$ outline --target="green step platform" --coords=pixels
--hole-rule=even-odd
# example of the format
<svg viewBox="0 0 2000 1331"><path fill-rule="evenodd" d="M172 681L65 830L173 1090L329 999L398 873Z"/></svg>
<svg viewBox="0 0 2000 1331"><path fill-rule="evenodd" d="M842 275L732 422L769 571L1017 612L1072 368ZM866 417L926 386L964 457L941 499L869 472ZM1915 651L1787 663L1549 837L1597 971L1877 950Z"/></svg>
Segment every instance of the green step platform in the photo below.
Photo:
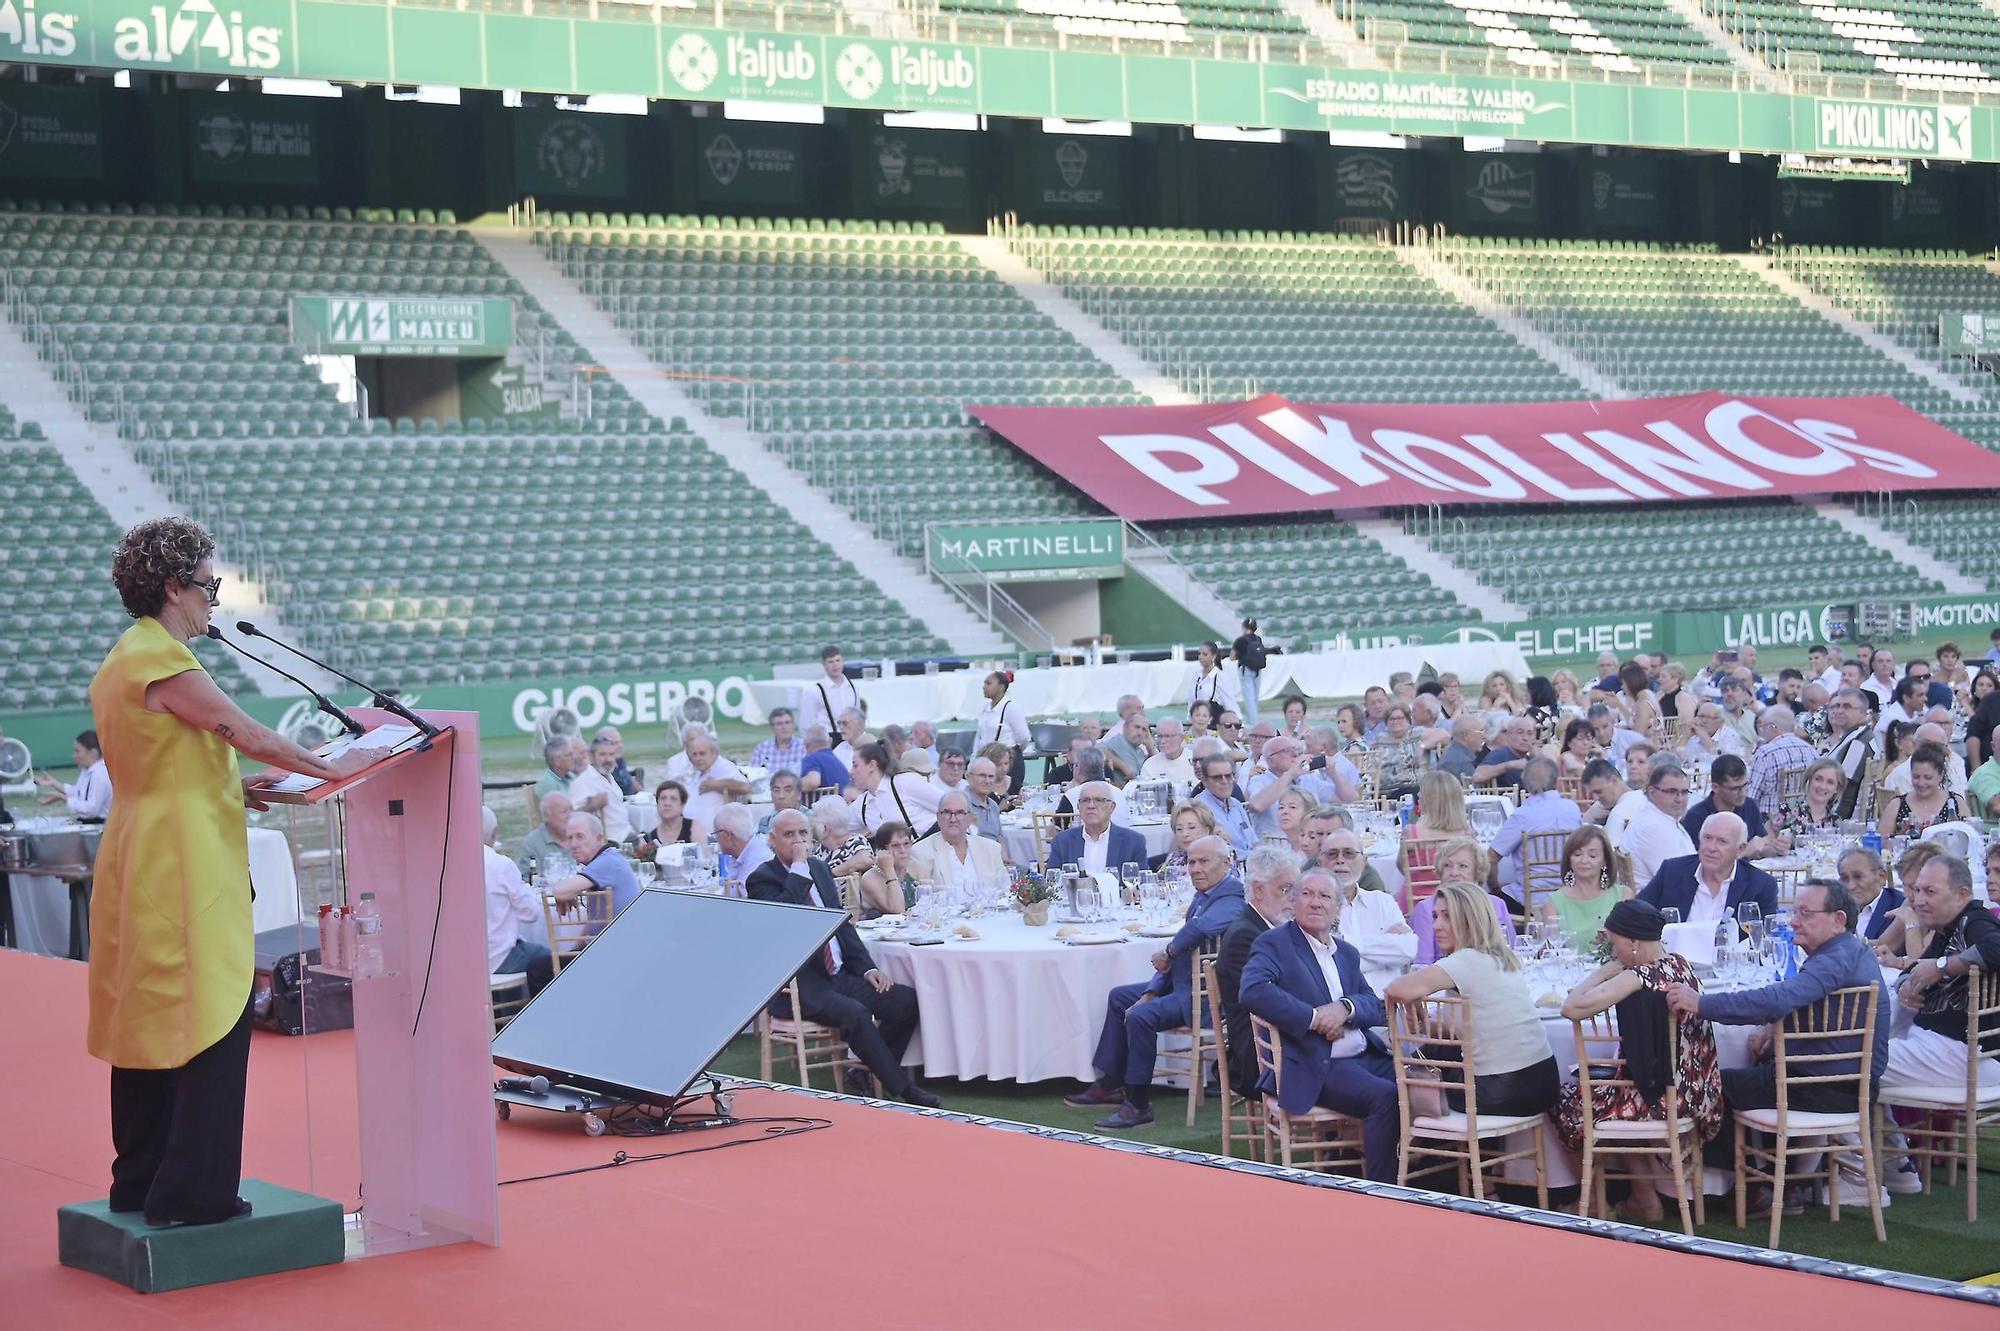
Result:
<svg viewBox="0 0 2000 1331"><path fill-rule="evenodd" d="M340 1262L344 1259L343 1211L338 1202L246 1178L239 1192L254 1207L252 1216L213 1225L149 1229L140 1213L112 1213L105 1198L58 1208L60 1263L100 1275L143 1293L155 1293Z"/></svg>

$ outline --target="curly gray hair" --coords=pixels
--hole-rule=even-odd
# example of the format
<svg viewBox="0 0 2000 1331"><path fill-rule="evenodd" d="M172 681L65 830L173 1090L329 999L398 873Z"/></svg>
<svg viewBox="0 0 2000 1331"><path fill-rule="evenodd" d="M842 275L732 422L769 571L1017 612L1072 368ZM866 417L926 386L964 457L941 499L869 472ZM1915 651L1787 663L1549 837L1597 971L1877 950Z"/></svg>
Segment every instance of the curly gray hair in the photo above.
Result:
<svg viewBox="0 0 2000 1331"><path fill-rule="evenodd" d="M215 551L215 540L202 526L186 518L170 517L145 521L127 530L113 553L112 578L127 614L134 619L159 614L171 588L192 585L197 565Z"/></svg>

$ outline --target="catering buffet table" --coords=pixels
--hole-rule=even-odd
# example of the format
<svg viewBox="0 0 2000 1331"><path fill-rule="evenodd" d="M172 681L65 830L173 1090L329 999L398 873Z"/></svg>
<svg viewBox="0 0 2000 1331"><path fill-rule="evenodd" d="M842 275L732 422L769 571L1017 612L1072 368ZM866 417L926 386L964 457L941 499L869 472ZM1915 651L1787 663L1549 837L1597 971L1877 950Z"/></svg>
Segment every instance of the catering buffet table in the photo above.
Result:
<svg viewBox="0 0 2000 1331"><path fill-rule="evenodd" d="M1475 680L1498 668L1522 678L1530 673L1524 655L1516 644L1489 641L1272 656L1260 679L1259 699L1272 700L1295 693L1311 698L1359 697L1367 686L1380 683L1395 671L1419 672L1425 665ZM1016 672L1009 697L1030 716L1113 715L1120 697L1134 693L1151 709L1184 703L1197 667L1191 655L1184 661L1137 662L1027 669ZM856 688L867 705L870 726L975 719L986 704L980 690L984 674L976 669L856 680ZM751 681L744 719L752 724L763 724L772 708L786 706L798 712L814 685L811 677ZM1233 674L1233 662L1222 667Z"/></svg>

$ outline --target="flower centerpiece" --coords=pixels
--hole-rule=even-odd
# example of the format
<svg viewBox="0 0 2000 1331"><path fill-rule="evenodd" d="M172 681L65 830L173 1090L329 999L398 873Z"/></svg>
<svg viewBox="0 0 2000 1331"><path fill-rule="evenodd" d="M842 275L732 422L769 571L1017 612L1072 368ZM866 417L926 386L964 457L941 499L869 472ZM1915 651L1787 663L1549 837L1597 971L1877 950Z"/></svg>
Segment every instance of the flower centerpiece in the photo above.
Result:
<svg viewBox="0 0 2000 1331"><path fill-rule="evenodd" d="M1051 905L1059 895L1058 889L1041 872L1030 870L1016 879L1010 889L1011 898L1022 914L1024 922L1030 926L1039 927L1047 924Z"/></svg>

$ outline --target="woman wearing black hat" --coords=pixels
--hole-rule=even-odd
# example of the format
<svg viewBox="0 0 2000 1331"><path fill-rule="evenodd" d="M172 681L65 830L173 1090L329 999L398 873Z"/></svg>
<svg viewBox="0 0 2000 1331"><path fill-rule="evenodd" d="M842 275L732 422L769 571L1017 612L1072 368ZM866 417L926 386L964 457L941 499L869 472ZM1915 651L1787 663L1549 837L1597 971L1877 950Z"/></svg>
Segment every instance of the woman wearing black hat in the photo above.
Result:
<svg viewBox="0 0 2000 1331"><path fill-rule="evenodd" d="M1615 1007L1618 1014L1624 1072L1620 1075L1640 1084L1592 1087L1593 1115L1596 1119L1655 1120L1665 1118L1666 1022L1674 1019L1666 1007L1665 988L1676 983L1700 988L1688 959L1666 950L1661 941L1665 920L1659 909L1635 899L1613 905L1603 927L1614 958L1573 987L1562 1005L1563 1017L1583 1021ZM1672 1072L1680 1116L1691 1119L1702 1144L1715 1136L1723 1122L1723 1103L1718 1052L1709 1022L1696 1017L1679 1020L1677 1065ZM1572 1151L1582 1150L1583 1116L1578 1085L1564 1085L1554 1115L1559 1133ZM1655 1189L1640 1185L1632 1197L1633 1218L1656 1221L1663 1211Z"/></svg>

